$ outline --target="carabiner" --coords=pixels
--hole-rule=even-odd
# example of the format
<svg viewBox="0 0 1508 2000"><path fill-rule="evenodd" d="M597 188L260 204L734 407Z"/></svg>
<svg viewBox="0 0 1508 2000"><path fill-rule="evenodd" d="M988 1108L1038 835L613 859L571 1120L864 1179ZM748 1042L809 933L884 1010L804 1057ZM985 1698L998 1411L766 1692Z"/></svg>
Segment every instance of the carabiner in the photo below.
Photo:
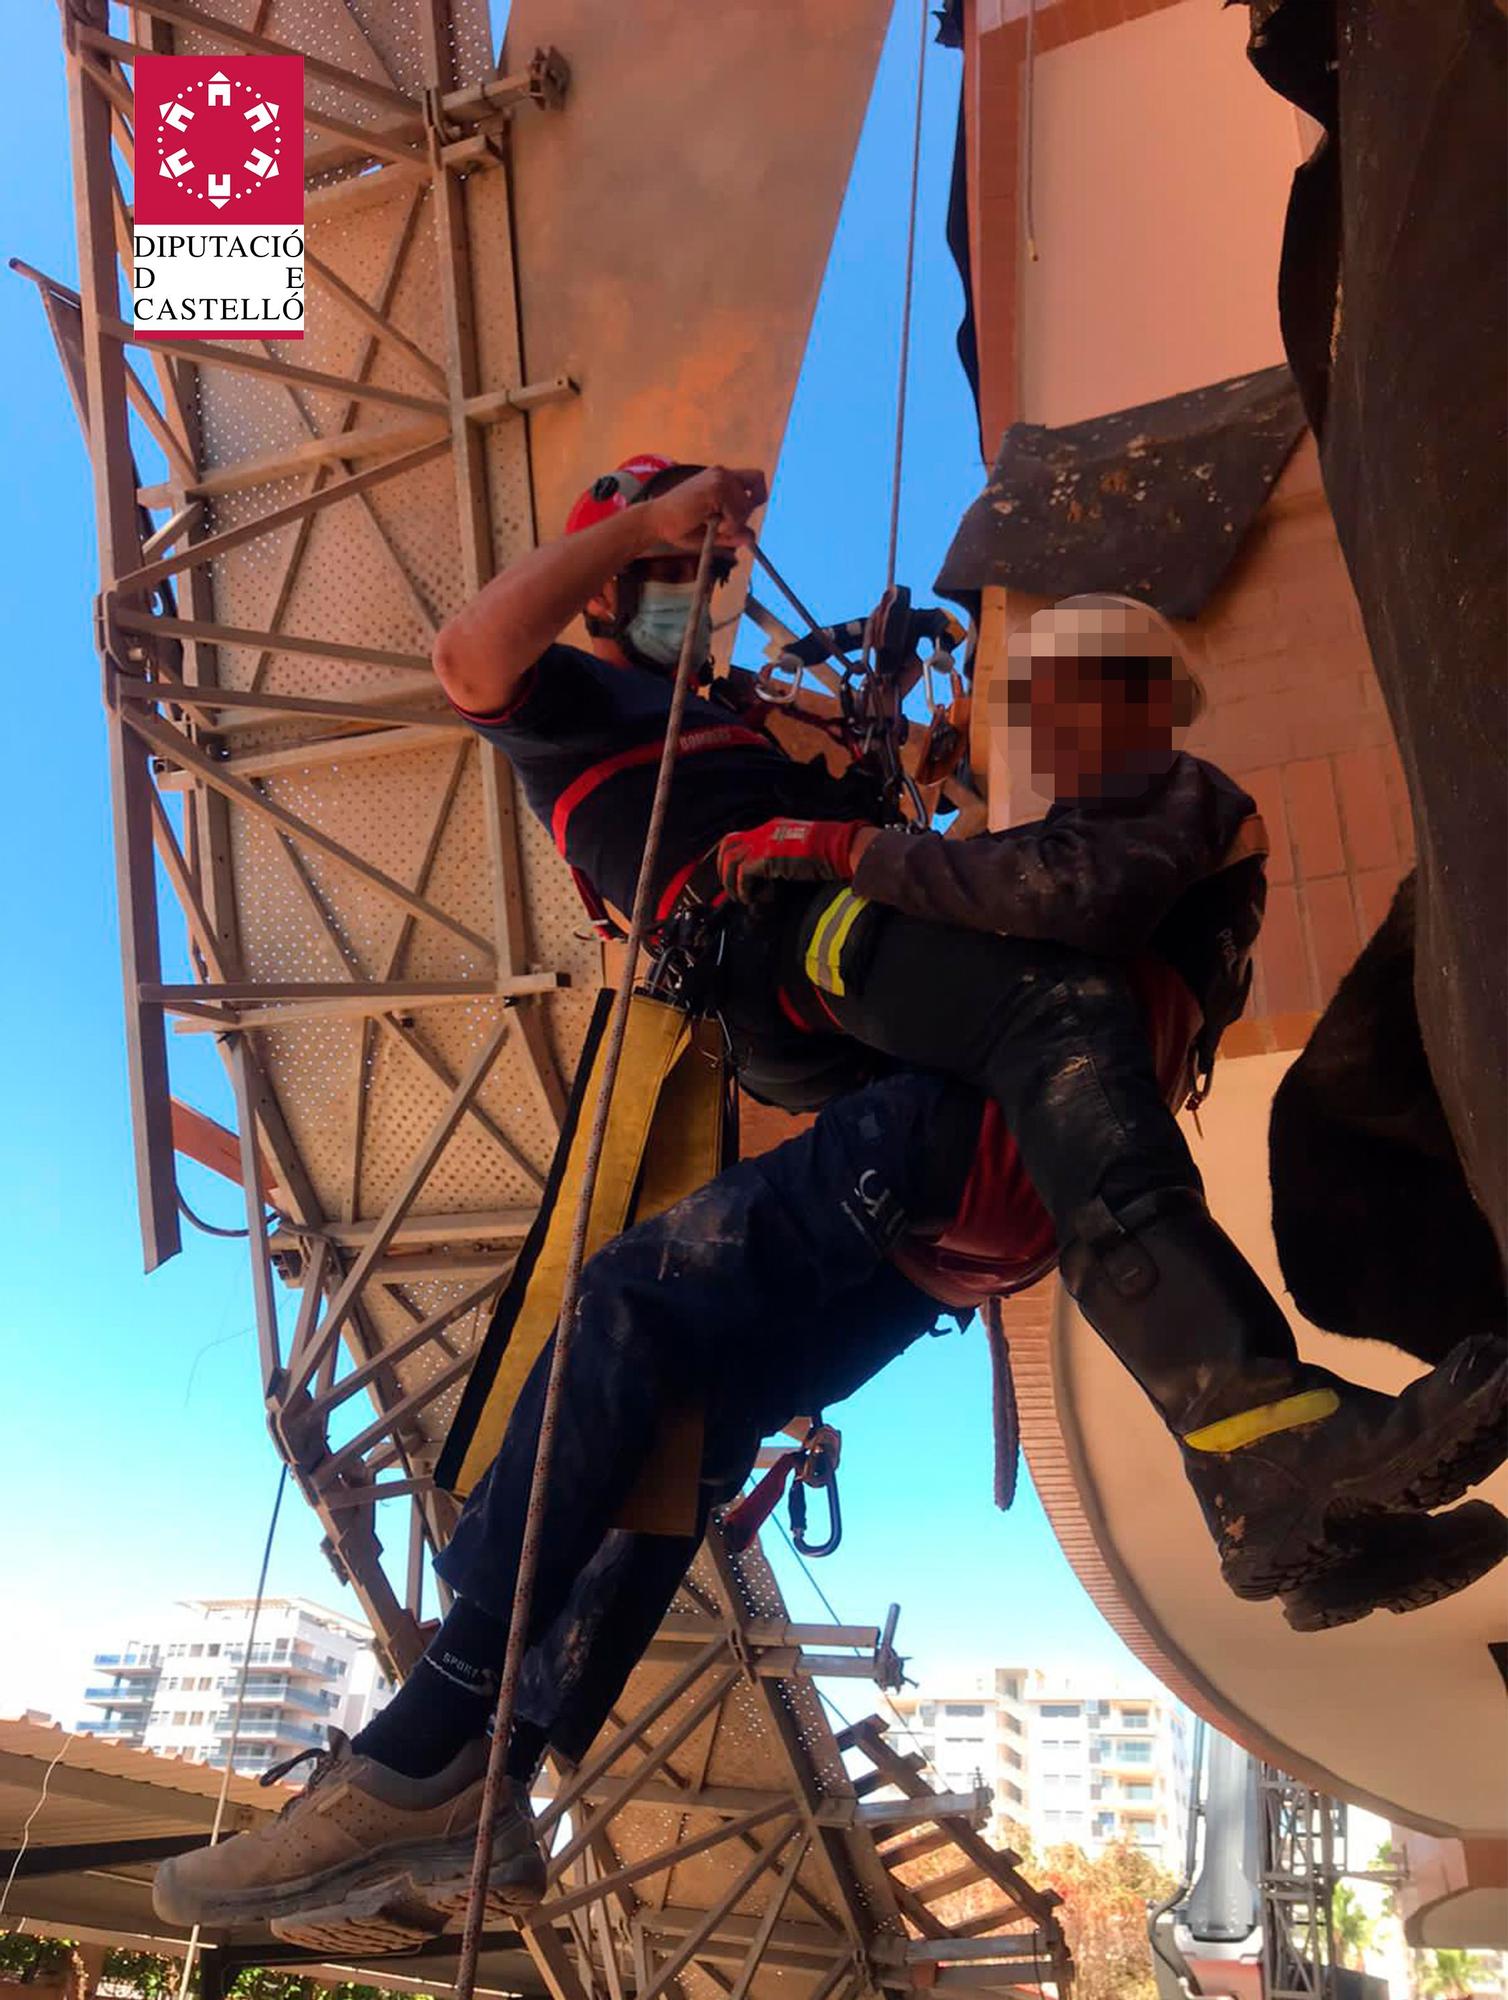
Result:
<svg viewBox="0 0 1508 2000"><path fill-rule="evenodd" d="M841 1450L840 1433L819 1420L808 1431L789 1491L788 1504L792 1544L799 1555L815 1558L825 1557L836 1551L842 1540L842 1516L837 1480L837 1471ZM828 1534L820 1544L809 1543L806 1537L808 1515L805 1489L809 1486L825 1491L828 1504Z"/></svg>
<svg viewBox="0 0 1508 2000"><path fill-rule="evenodd" d="M798 655L787 649L762 663L755 679L755 693L757 698L770 705L789 705L795 702L802 686L806 665ZM794 676L789 682L778 680L774 677L780 670Z"/></svg>

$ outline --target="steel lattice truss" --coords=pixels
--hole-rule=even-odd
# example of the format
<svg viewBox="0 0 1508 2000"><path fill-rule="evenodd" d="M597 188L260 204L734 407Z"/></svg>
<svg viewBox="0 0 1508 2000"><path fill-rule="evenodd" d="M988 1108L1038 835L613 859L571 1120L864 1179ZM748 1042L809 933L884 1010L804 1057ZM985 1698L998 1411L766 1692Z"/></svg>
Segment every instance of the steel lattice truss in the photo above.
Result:
<svg viewBox="0 0 1508 2000"><path fill-rule="evenodd" d="M144 1240L149 1269L179 1247L167 1029L219 1036L235 1085L266 1405L273 1433L397 1668L416 1658L424 1557L447 1534L453 1505L428 1478L480 1325L536 1210L564 1105L563 1078L601 972L544 835L516 806L508 765L444 708L427 661L436 626L534 537L523 411L572 387L521 381L504 156L508 117L558 102L564 67L542 55L525 76L494 75L484 0L231 0L222 17L170 0L112 11L104 0L72 0L66 16L83 296L38 280L72 380L95 466L103 588L99 605L126 960L126 1017ZM165 52L297 51L306 60L308 333L300 342L137 342L119 294L131 226L131 62L137 46ZM411 1503L407 1590L395 1591L378 1560L374 1507L397 1497ZM196 978L164 981L157 863L178 896ZM279 1336L277 1274L302 1288L292 1338Z"/></svg>
<svg viewBox="0 0 1508 2000"><path fill-rule="evenodd" d="M439 699L427 657L437 626L534 538L526 412L574 385L523 378L506 175L508 120L551 114L568 81L553 50L513 77L494 69L484 0L221 0L216 12L178 0L64 0L82 288L78 294L35 271L95 469L101 581L96 630L104 667L139 1194L148 1269L178 1250L175 1139L193 1149L167 1079L170 1033L215 1035L235 1085L238 1137L223 1135L245 1193L264 1395L271 1432L398 1672L422 1651L424 1571L455 1515L431 1470L487 1313L538 1207L601 962L552 847L515 802L510 771ZM854 1656L806 1649L858 1646L882 1681L895 1666L877 1631L792 1626L758 1552L733 1561L715 1534L587 1764L559 1778L551 1894L526 1941L555 2000L790 1992L816 2000L936 1983L1000 1991L1070 1976L1052 1904L975 1832L984 1798L936 1796L875 1719L833 1738L809 1677L854 1670ZM139 341L122 300L131 247L133 58L138 53L299 53L306 59L308 336L300 343ZM410 1518L403 1583L384 1572L376 1509L397 1500ZM993 1899L949 1925L948 1899L985 1884ZM300 1288L291 1335L279 1327L278 1278ZM193 979L164 979L177 936L186 935Z"/></svg>
<svg viewBox="0 0 1508 2000"><path fill-rule="evenodd" d="M1260 1767L1259 1788L1262 1822L1263 1989L1269 2000L1334 2000L1342 1964L1337 1951L1334 1923L1334 1891L1347 1872L1346 1808L1340 1801L1282 1773L1271 1765Z"/></svg>

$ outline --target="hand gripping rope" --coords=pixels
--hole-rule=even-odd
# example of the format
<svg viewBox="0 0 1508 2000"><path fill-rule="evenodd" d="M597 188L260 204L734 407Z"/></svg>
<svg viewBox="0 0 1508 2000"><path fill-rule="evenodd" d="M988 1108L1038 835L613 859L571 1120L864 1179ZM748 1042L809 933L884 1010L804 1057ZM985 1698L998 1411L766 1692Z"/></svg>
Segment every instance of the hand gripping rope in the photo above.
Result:
<svg viewBox="0 0 1508 2000"><path fill-rule="evenodd" d="M653 883L686 702L694 674L697 637L711 594L716 522L707 526L699 556L693 603L680 653L619 982L605 1040L601 1081L584 1159L583 1176L567 1261L529 1497L480 1814L467 1909L454 1989L458 2000L472 2000L484 1918L495 1826L536 1577L545 1499L550 1475L565 1363L573 1331L584 1253L612 1097L621 1060L640 953L653 909Z"/></svg>

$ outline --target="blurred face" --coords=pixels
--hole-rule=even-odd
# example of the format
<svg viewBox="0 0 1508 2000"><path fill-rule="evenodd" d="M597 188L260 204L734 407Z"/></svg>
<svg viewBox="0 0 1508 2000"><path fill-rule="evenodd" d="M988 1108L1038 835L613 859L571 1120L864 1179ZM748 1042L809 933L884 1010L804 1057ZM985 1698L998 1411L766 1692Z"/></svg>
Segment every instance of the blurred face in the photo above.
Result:
<svg viewBox="0 0 1508 2000"><path fill-rule="evenodd" d="M1029 678L1012 678L1008 684L1010 721L1028 726L1032 783L1048 795L1063 801L1137 795L1166 771L1177 749L1177 732L1187 719L1183 687L1174 680L1171 660L1076 657L1071 655L1034 659Z"/></svg>

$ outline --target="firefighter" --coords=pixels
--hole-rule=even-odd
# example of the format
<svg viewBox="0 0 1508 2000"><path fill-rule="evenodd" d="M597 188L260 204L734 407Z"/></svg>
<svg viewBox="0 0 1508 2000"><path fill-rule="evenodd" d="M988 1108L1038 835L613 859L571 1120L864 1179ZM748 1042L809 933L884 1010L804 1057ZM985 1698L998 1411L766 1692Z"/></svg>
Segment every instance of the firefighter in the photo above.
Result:
<svg viewBox="0 0 1508 2000"><path fill-rule="evenodd" d="M1191 1044L1207 1067L1220 1028L1239 1008L1261 907L1260 856L1238 850L1252 801L1212 767L1172 752L1191 698L1165 633L1135 607L1090 605L1028 635L1012 695L1029 720L1036 767L1061 793L1046 822L967 844L876 828L864 786L794 762L736 706L701 696L689 703L655 888L659 914L718 883L764 907L733 922L719 995L750 1078L774 1096L828 1098L812 1128L613 1240L587 1265L565 1379L528 1639L531 1649L491 1882L501 1902L537 1899L544 1879L528 1811L528 1782L544 1742L580 1754L666 1606L697 1542L608 1534L668 1401L694 1397L706 1411L701 1514L742 1484L760 1439L798 1407L830 1407L937 1322L927 1263L1009 1140L1040 1204L1048 1259L1171 1428L1233 1590L1250 1599L1278 1597L1301 1628L1431 1601L1475 1579L1504 1554L1503 1520L1480 1500L1435 1516L1503 1457L1504 1362L1492 1342L1470 1344L1394 1400L1299 1362L1284 1316L1209 1212L1172 1110ZM567 537L523 557L441 632L435 667L454 704L512 759L528 802L603 902L630 905L680 642L693 609L692 556L712 520L731 559L765 490L758 472L682 468L648 457L628 461L578 502ZM548 1353L529 1375L500 1450L436 1565L456 1597L425 1657L381 1716L321 1757L305 1793L270 1827L162 1865L155 1890L160 1914L182 1923L274 1918L281 1933L394 1877L447 1911L463 1900L547 1373ZM557 643L584 612L594 650ZM1153 1046L1182 1032L1185 1046L1160 1064Z"/></svg>

